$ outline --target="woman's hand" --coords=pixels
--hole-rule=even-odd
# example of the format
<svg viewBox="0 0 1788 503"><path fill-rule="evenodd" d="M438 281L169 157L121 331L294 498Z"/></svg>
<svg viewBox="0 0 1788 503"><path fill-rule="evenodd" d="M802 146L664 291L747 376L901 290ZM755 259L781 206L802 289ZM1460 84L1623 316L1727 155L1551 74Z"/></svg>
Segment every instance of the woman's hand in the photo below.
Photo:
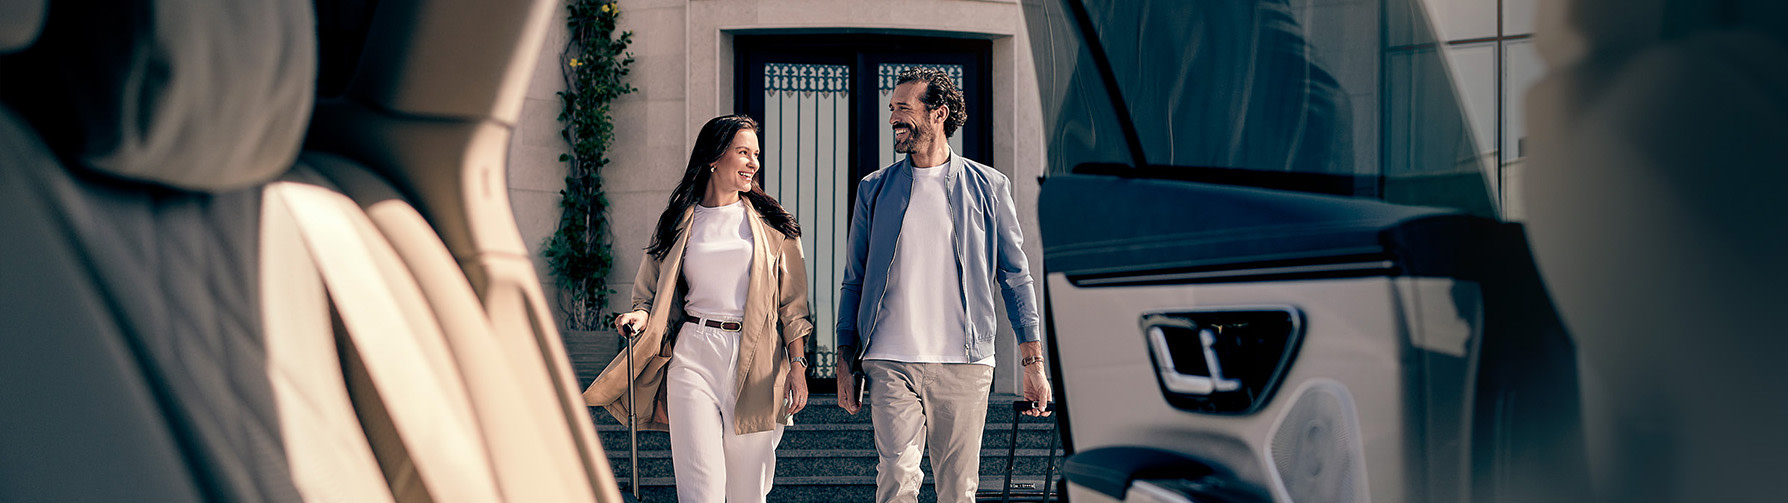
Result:
<svg viewBox="0 0 1788 503"><path fill-rule="evenodd" d="M614 320L616 329L623 332L622 335L631 337L627 331L622 330L622 327L631 327L631 333L636 334L643 330L648 320L648 313L643 310L636 310L631 312L619 315Z"/></svg>
<svg viewBox="0 0 1788 503"><path fill-rule="evenodd" d="M806 380L807 368L803 363L793 363L787 377L786 400L789 405L788 415L792 415L804 409L808 399L808 392Z"/></svg>

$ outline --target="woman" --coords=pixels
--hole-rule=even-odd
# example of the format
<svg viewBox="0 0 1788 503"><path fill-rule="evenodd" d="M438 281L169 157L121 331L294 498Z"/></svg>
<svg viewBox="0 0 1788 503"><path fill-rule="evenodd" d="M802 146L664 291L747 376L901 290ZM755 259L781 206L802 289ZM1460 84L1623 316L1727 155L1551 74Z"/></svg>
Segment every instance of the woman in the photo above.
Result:
<svg viewBox="0 0 1788 503"><path fill-rule="evenodd" d="M616 317L616 327L632 327L639 333L633 347L637 374L627 375L626 354L618 355L583 394L588 404L605 407L624 424L628 415L625 386L632 385L638 403L654 414L639 416L641 428L670 430L678 502L763 502L773 480L776 448L788 417L804 408L807 400L804 340L812 331L799 227L793 218L759 184L759 125L749 117L735 115L712 118L700 131L684 173L659 220L632 289L633 311Z"/></svg>

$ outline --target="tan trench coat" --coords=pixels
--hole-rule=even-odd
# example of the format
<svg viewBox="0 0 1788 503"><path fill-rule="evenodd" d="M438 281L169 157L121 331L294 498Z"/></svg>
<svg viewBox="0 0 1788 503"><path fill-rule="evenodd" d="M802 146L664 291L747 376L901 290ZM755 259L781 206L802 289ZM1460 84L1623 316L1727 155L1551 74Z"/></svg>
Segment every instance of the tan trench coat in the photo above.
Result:
<svg viewBox="0 0 1788 503"><path fill-rule="evenodd" d="M768 431L788 416L782 399L791 365L785 345L808 335L814 331L809 310L803 251L799 238L789 238L766 224L749 200L745 201L754 246L739 351L737 403L734 416L735 434ZM642 261L632 289L632 307L650 313L644 330L633 346L635 375L627 375L626 353L619 354L582 394L587 405L605 407L613 417L625 425L628 415L625 384L631 382L640 411L636 418L639 428L668 431L669 425L651 420L656 404L663 400L664 379L677 334L685 319L683 308L687 286L680 273L694 208L686 210L677 227L676 240L662 261L648 255Z"/></svg>

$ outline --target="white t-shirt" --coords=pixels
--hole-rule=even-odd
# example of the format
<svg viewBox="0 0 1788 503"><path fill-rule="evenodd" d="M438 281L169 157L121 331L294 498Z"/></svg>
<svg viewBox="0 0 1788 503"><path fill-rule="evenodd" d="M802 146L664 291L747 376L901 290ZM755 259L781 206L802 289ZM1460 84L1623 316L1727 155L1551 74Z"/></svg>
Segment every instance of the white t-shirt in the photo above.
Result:
<svg viewBox="0 0 1788 503"><path fill-rule="evenodd" d="M710 208L696 204L684 255L682 272L688 287L685 309L690 312L719 317L742 318L749 284L749 273L753 250L753 237L746 219L746 211L743 201L728 205Z"/></svg>
<svg viewBox="0 0 1788 503"><path fill-rule="evenodd" d="M992 356L972 363L967 359L966 319L953 240L954 227L947 198L946 167L913 168L913 187L888 277L887 288L865 359L886 360L913 363L971 363L994 365Z"/></svg>

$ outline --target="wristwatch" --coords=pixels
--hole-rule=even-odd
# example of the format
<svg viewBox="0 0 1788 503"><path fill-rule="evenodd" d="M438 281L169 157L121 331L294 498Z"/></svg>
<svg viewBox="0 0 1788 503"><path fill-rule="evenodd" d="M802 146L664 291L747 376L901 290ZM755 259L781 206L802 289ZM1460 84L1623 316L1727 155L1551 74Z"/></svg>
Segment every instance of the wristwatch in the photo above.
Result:
<svg viewBox="0 0 1788 503"><path fill-rule="evenodd" d="M808 362L803 356L791 356L789 360L790 360L791 364L798 364L805 368L811 367Z"/></svg>

